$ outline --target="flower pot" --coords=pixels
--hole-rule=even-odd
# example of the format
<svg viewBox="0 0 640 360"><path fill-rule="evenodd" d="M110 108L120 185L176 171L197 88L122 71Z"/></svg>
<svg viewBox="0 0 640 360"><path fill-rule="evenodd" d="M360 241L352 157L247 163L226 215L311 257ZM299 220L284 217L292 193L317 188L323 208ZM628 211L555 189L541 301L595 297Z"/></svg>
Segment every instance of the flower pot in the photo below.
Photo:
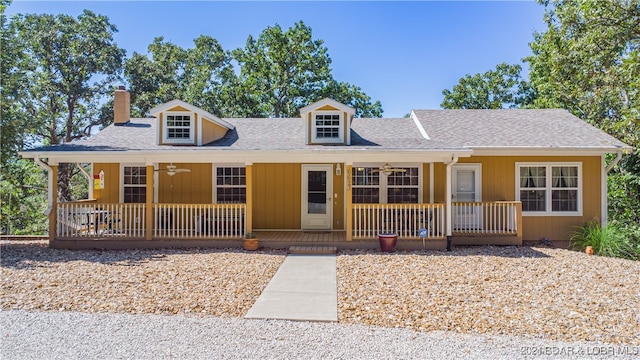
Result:
<svg viewBox="0 0 640 360"><path fill-rule="evenodd" d="M396 247L397 241L397 234L392 233L388 234L384 234L382 233L378 235L380 246L382 252L394 252Z"/></svg>
<svg viewBox="0 0 640 360"><path fill-rule="evenodd" d="M250 251L254 251L258 249L259 245L259 240L257 239L244 239L243 244L243 248L246 250Z"/></svg>
<svg viewBox="0 0 640 360"><path fill-rule="evenodd" d="M592 246L587 246L585 250L586 254L591 255L593 255L594 254L594 250Z"/></svg>

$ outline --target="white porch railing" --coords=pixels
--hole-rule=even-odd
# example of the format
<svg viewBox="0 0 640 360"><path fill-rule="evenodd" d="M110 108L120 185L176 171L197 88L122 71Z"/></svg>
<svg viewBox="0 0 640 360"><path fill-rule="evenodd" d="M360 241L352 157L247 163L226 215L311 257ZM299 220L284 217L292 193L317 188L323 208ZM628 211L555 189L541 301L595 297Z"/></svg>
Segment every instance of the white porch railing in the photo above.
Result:
<svg viewBox="0 0 640 360"><path fill-rule="evenodd" d="M353 204L353 239L366 239L377 238L379 233L396 233L400 239L419 239L418 230L425 227L428 231L427 239L440 239L445 237L444 216L445 204Z"/></svg>
<svg viewBox="0 0 640 360"><path fill-rule="evenodd" d="M56 216L57 221L56 232L57 238L63 239L68 238L140 238L144 237L145 225L145 204L125 204L121 203L113 204L109 204L90 202L75 202L71 203L57 203Z"/></svg>
<svg viewBox="0 0 640 360"><path fill-rule="evenodd" d="M519 219L521 215L521 203L517 201L501 201L497 202L454 202L452 210L452 230L456 233L473 234L518 235L518 229Z"/></svg>
<svg viewBox="0 0 640 360"><path fill-rule="evenodd" d="M192 238L236 238L243 237L246 229L245 221L246 217L246 204L153 204L154 215L153 238L177 238L181 239Z"/></svg>

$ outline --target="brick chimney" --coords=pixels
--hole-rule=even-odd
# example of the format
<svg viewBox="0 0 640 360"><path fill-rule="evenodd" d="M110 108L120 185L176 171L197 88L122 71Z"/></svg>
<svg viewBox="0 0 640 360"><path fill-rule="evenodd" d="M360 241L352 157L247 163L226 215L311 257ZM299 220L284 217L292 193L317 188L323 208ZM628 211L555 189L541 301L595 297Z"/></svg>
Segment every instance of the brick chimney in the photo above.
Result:
<svg viewBox="0 0 640 360"><path fill-rule="evenodd" d="M130 93L126 90L124 86L120 86L115 92L114 99L114 123L117 127L125 124L129 122L130 118Z"/></svg>

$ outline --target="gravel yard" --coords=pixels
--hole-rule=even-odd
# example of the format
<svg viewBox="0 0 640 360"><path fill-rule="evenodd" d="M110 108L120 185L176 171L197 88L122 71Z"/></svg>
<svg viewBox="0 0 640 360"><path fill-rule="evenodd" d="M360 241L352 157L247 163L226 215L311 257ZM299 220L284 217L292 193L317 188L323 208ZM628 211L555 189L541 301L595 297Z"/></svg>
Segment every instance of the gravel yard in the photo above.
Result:
<svg viewBox="0 0 640 360"><path fill-rule="evenodd" d="M566 250L522 247L457 247L453 252L423 251L384 254L368 251L343 251L338 254L337 261L339 319L341 323L407 328L419 331L442 330L473 334L511 335L562 341L592 341L640 346L640 262L591 256ZM134 250L127 251L57 250L48 248L45 241L3 241L0 248L2 268L1 306L3 310L75 311L91 313L172 314L200 314L209 316L240 317L245 314L284 260L285 251L267 250L249 253L240 250L196 249Z"/></svg>

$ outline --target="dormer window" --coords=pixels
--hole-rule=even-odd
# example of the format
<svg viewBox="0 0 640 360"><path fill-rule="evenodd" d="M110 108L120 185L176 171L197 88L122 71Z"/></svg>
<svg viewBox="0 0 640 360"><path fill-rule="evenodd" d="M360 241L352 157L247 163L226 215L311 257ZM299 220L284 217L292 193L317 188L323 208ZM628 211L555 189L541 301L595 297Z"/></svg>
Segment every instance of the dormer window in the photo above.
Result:
<svg viewBox="0 0 640 360"><path fill-rule="evenodd" d="M313 132L313 143L344 143L343 115L339 112L331 112L323 111L314 113Z"/></svg>
<svg viewBox="0 0 640 360"><path fill-rule="evenodd" d="M165 130L163 140L167 143L184 143L193 144L194 140L193 138L194 132L194 121L192 113L179 113L171 112L166 115L164 127Z"/></svg>

